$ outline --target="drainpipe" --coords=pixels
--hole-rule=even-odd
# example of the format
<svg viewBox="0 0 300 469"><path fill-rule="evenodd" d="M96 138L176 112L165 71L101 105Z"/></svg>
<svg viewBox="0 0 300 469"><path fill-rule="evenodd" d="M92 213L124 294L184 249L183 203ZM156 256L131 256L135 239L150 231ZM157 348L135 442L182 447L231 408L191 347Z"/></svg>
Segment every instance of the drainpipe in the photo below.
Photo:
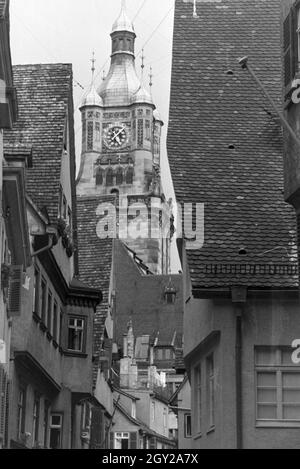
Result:
<svg viewBox="0 0 300 469"><path fill-rule="evenodd" d="M235 318L235 378L236 400L236 449L243 449L243 392L242 369L243 342L242 339L242 321L245 305L247 298L247 287L232 287L232 302L234 306Z"/></svg>
<svg viewBox="0 0 300 469"><path fill-rule="evenodd" d="M243 422L242 403L243 405L242 396L242 308L237 306L236 311L236 334L235 357L236 383L236 439L237 439L236 443L237 449L243 449Z"/></svg>

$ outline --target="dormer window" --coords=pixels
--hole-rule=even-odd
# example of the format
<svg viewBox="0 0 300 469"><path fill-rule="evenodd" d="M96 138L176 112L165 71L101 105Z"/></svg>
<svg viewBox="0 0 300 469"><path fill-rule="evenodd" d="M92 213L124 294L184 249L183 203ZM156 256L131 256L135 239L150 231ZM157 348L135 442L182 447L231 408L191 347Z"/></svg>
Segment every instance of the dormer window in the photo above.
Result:
<svg viewBox="0 0 300 469"><path fill-rule="evenodd" d="M169 284L166 286L164 294L165 300L167 304L174 304L176 300L177 291L175 287L172 282L171 278L170 277Z"/></svg>

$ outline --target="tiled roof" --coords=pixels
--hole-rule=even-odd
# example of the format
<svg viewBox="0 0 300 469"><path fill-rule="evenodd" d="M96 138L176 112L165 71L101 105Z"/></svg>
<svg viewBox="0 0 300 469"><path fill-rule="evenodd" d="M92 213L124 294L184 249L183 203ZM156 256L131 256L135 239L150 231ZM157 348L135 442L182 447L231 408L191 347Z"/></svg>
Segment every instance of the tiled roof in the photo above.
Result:
<svg viewBox="0 0 300 469"><path fill-rule="evenodd" d="M63 153L63 139L66 120L68 103L72 95L72 64L42 64L37 65L19 65L13 67L14 84L17 89L19 112L18 119L12 130L5 131L5 145L12 145L33 146L33 167L27 171L27 192L39 209L46 208L50 221L54 223L57 219L57 209L58 205L61 167L61 161Z"/></svg>
<svg viewBox="0 0 300 469"><path fill-rule="evenodd" d="M280 0L264 1L225 0L197 3L198 18L193 18L193 2L176 0L175 17L170 115L168 138L168 153L176 195L178 202L205 203L205 242L202 249L188 251L188 259L193 287L223 287L238 283L255 287L297 287L296 223L293 209L284 202L283 187L283 141L281 128L268 101L264 98L246 70L240 68L237 58L247 55L256 73L280 108L282 87L281 74L281 59ZM280 268L273 272L273 265L284 266Z"/></svg>
<svg viewBox="0 0 300 469"><path fill-rule="evenodd" d="M113 240L110 238L104 239L100 239L97 234L96 229L99 219L96 215L97 208L101 202L106 202L115 204L115 196L108 196L106 197L78 197L77 202L78 243L78 244L80 280L91 287L102 290L103 298L102 303L97 307L96 312L94 326L94 355L98 358L102 343L104 328L109 306L109 290L112 265L112 260ZM96 358L94 370L94 378L95 380L98 367L98 361Z"/></svg>

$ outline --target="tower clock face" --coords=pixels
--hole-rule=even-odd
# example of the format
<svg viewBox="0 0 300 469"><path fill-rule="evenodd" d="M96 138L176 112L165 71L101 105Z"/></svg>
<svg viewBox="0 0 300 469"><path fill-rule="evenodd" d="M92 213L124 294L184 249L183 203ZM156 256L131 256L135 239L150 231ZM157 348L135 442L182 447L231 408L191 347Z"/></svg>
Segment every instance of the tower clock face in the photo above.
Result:
<svg viewBox="0 0 300 469"><path fill-rule="evenodd" d="M104 137L104 142L106 146L110 149L119 149L127 145L129 140L129 133L127 127L123 124L114 124L109 126L105 132Z"/></svg>

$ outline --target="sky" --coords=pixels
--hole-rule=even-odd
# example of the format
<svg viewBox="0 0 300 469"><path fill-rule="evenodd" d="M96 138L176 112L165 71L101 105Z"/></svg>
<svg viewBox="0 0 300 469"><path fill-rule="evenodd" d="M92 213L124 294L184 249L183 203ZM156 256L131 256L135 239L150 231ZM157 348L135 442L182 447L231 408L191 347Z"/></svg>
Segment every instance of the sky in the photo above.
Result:
<svg viewBox="0 0 300 469"><path fill-rule="evenodd" d="M96 88L101 83L103 72L107 73L109 69L111 48L110 32L113 24L120 12L121 0L49 0L11 0L11 47L13 64L58 63L72 63L74 76L74 90L76 158L78 168L80 163L81 141L81 124L79 108L83 96L91 81L91 62L93 51L95 52L96 65L95 80ZM147 84L151 65L153 69L153 85L152 90L154 102L165 123L162 147L162 174L165 196L175 199L167 160L166 141L169 104L172 57L172 42L175 0L127 0L127 9L129 17L133 20L136 34L136 57L137 71L141 66L141 51L144 47L145 65L144 77ZM177 270L178 263L175 259L173 270Z"/></svg>

